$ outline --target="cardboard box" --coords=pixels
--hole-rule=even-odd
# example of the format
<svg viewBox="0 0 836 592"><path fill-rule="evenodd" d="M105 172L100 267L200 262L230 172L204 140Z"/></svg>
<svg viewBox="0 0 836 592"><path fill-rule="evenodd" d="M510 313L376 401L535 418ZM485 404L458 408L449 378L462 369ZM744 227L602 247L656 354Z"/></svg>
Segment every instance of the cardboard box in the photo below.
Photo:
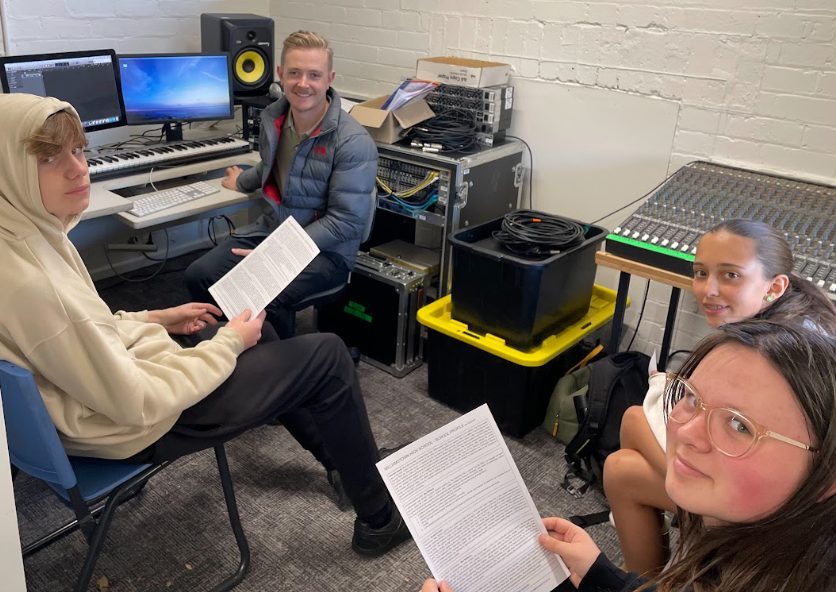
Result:
<svg viewBox="0 0 836 592"><path fill-rule="evenodd" d="M351 109L350 113L359 123L365 127L374 140L384 143L393 143L401 139L404 131L416 124L431 118L435 115L424 99L413 100L395 111L387 111L380 108L389 96L385 95L356 105Z"/></svg>
<svg viewBox="0 0 836 592"><path fill-rule="evenodd" d="M478 88L482 87L509 84L512 66L508 64L486 61L453 57L435 57L418 59L416 71L416 78L425 80L436 81L447 84Z"/></svg>

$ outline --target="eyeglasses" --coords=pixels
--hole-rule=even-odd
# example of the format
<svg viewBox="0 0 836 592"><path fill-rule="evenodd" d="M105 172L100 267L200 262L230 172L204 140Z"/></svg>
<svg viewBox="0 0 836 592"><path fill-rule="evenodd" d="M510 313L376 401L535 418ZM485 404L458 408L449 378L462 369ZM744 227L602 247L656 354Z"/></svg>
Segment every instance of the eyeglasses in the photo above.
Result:
<svg viewBox="0 0 836 592"><path fill-rule="evenodd" d="M741 457L750 452L762 438L772 438L799 448L815 452L817 450L811 446L767 429L751 420L733 409L709 405L704 402L693 386L687 380L672 373L668 373L666 381L666 398L674 404L668 413L669 419L679 424L687 424L701 411L706 413L706 422L709 439L715 448L729 457Z"/></svg>

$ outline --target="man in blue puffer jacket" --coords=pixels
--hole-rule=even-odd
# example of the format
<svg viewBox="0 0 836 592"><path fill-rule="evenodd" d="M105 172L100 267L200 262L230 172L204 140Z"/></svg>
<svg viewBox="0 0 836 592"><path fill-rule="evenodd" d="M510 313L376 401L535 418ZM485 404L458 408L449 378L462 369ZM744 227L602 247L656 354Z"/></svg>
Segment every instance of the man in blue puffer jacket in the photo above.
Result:
<svg viewBox="0 0 836 592"><path fill-rule="evenodd" d="M334 79L333 52L324 38L313 32L297 31L284 41L278 73L285 96L264 109L261 116L260 149L261 162L246 171L236 166L228 168L222 184L227 188L249 193L261 189L267 205L265 212L247 232L230 237L189 266L185 274L187 286L195 301L212 302L208 288L230 270L284 220L291 216L303 227L320 250L319 254L267 308L267 318L282 339L292 337L293 305L310 295L345 283L353 266L372 204L370 198L375 182L378 154L375 144L365 129L341 108L339 96L330 86ZM295 412L278 418L293 436L321 462L328 474L328 479L340 498L340 507L348 507L340 478L309 414Z"/></svg>
<svg viewBox="0 0 836 592"><path fill-rule="evenodd" d="M301 224L320 250L319 256L267 307L267 318L282 338L291 337L293 305L310 295L344 283L354 263L371 205L370 195L374 187L378 154L373 141L363 127L341 109L339 96L330 86L334 79L333 53L325 39L314 33L299 31L285 39L278 72L285 96L262 111L260 142L261 163L250 169L229 168L223 181L225 187L248 193L261 189L269 207L245 236L231 237L190 265L186 272L187 285L195 301L212 301L207 289L233 267L286 218L292 216Z"/></svg>

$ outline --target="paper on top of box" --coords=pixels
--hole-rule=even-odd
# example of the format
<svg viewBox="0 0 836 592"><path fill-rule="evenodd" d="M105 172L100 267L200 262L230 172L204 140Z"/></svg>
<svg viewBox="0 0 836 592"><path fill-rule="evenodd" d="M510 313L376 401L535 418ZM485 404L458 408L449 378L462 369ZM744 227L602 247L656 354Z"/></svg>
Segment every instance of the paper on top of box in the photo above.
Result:
<svg viewBox="0 0 836 592"><path fill-rule="evenodd" d="M472 87L481 87L508 84L513 67L509 64L449 56L418 59L415 78L437 81L448 84Z"/></svg>

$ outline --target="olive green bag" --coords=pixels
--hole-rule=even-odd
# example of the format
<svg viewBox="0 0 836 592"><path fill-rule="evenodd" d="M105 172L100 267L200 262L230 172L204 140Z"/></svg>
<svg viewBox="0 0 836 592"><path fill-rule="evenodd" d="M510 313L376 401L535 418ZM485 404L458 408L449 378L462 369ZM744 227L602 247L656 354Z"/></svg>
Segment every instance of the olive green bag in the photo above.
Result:
<svg viewBox="0 0 836 592"><path fill-rule="evenodd" d="M564 444L568 444L578 432L581 419L578 414L578 409L583 406L587 392L591 371L586 365L590 362L604 349L599 345L557 382L550 399L542 426L552 437Z"/></svg>

